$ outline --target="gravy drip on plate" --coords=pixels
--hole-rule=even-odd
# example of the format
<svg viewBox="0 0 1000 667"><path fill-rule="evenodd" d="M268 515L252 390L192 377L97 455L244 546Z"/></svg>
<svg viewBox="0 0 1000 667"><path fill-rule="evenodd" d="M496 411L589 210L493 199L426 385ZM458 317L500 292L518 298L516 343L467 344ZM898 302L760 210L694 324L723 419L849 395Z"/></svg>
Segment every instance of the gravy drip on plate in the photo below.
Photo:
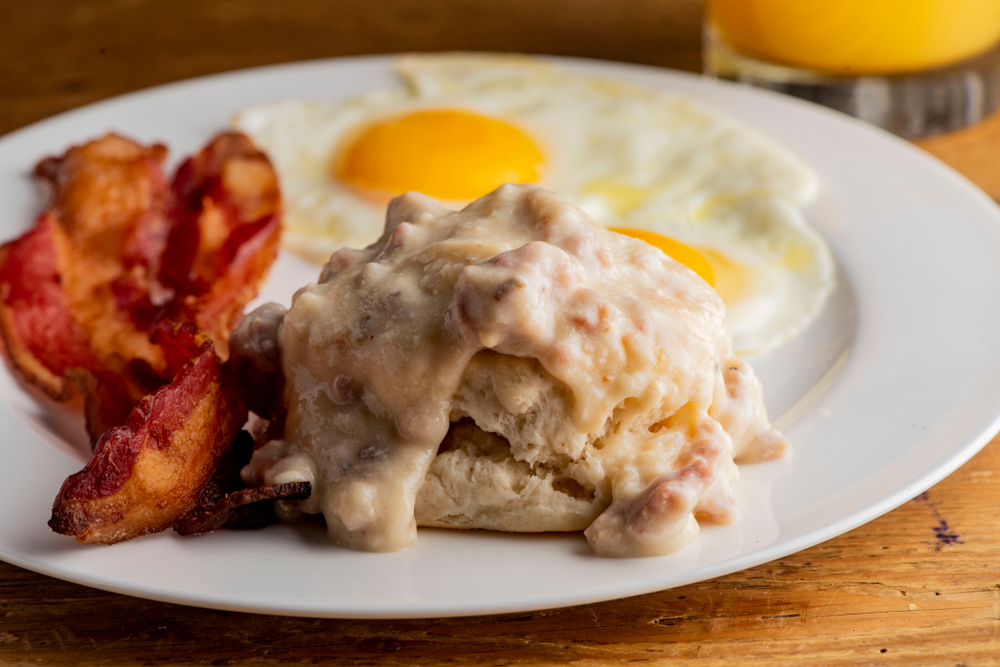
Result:
<svg viewBox="0 0 1000 667"><path fill-rule="evenodd" d="M531 465L571 466L577 481L608 498L585 533L595 553L611 556L659 555L679 549L698 535L697 512L726 524L737 517L730 483L737 475L734 457L757 461L783 454L786 441L768 425L758 383L748 365L731 355L722 301L695 273L645 243L606 230L557 195L531 185L504 185L458 212L447 210L429 197L409 192L391 201L382 238L364 250L343 249L332 255L317 284L301 288L278 328L287 407L284 436L258 449L243 475L254 484L311 481L314 494L299 507L306 512L324 514L331 537L340 544L368 551L396 551L412 545L417 535L414 512L424 480L452 423L477 413L475 392L463 391L463 375L476 353L533 359L571 394L558 415L544 415L545 428L529 425L536 440ZM482 396L482 405L497 405L497 398ZM515 444L519 434L498 433Z"/></svg>

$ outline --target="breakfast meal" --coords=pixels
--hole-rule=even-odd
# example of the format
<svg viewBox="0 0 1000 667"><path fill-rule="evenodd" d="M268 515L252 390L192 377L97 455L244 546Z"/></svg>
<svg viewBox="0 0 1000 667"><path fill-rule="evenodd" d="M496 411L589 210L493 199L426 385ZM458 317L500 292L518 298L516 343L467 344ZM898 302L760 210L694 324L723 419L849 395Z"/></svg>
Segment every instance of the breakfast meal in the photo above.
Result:
<svg viewBox="0 0 1000 667"><path fill-rule="evenodd" d="M318 281L299 290L286 314L274 304L247 316L231 337L233 358L259 373L236 384L241 387L284 385L283 396L267 410L283 425L255 452L243 475L253 487L308 482L314 493L294 506L307 513L323 513L331 537L339 544L368 551L397 551L414 543L417 525L527 532L583 530L595 554L620 557L663 555L688 544L698 533L697 513L726 524L737 517L731 482L737 474L734 458L755 462L783 455L787 443L768 423L758 383L749 366L731 354L722 303L715 291L692 271L643 242L601 228L576 206L537 186L507 184L456 212L425 195L410 192L391 201L382 238L363 250L344 248L332 254ZM247 400L266 404L273 396Z"/></svg>
<svg viewBox="0 0 1000 667"><path fill-rule="evenodd" d="M816 178L800 161L751 130L672 93L579 75L527 57L449 55L398 58L401 86L334 102L281 101L242 110L233 125L165 177L166 148L109 134L39 163L35 174L51 184L52 199L31 230L0 248L0 336L8 363L23 382L59 402L81 395L94 456L58 490L49 526L86 544L109 544L172 528L180 534L265 525L274 516L322 515L332 542L363 551L399 551L416 542L418 526L515 532L582 531L595 554L615 558L673 553L698 537L700 521L731 524L738 514L732 486L741 464L781 457L789 445L768 421L759 380L738 354L765 352L799 334L816 318L835 283L831 253L800 211L816 190ZM277 257L279 244L322 265L317 283L299 288L289 304L267 303L241 318Z"/></svg>
<svg viewBox="0 0 1000 667"><path fill-rule="evenodd" d="M284 247L322 265L338 247L366 247L381 235L387 200L406 191L420 191L458 208L508 182L535 183L560 194L606 227L650 230L695 248L712 266L737 354L762 354L797 336L818 316L835 283L832 256L823 240L806 222L801 209L817 191L817 177L800 160L758 132L678 94L569 71L544 60L524 56L445 54L404 56L395 61L400 85L333 101L280 100L240 111L233 119L234 128L249 135L270 157L281 180L285 210Z"/></svg>

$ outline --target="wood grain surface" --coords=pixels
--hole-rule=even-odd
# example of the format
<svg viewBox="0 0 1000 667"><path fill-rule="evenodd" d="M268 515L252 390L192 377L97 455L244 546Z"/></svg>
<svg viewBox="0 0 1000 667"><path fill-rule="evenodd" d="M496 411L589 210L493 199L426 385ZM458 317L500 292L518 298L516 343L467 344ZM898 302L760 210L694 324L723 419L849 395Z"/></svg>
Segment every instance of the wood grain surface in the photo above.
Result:
<svg viewBox="0 0 1000 667"><path fill-rule="evenodd" d="M1000 665L1000 440L994 440L965 466L926 493L859 529L784 559L718 579L640 597L545 612L459 619L388 621L317 620L221 612L146 601L74 585L0 563L0 664L47 665L426 664L600 664L639 663L777 665ZM85 103L165 82L242 67L320 57L387 52L468 49L576 55L697 70L701 4L692 0L437 0L248 1L142 0L1 0L0 5L0 134ZM924 148L956 167L995 198L1000 198L1000 115L971 129L921 142Z"/></svg>

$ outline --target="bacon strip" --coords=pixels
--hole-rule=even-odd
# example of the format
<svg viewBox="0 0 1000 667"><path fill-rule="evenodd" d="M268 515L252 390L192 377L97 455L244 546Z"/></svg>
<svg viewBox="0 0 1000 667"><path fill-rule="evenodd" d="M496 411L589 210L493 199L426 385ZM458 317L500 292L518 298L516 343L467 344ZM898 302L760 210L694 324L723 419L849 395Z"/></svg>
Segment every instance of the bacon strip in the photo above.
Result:
<svg viewBox="0 0 1000 667"><path fill-rule="evenodd" d="M217 463L215 473L211 481L203 486L196 507L174 524L174 530L182 535L202 534L226 526L246 529L263 527L269 523L274 515L274 501L280 499L305 499L311 494L311 484L307 482L279 484L265 487L247 488L239 472L250 459L254 446L253 438L247 431L241 431L238 437Z"/></svg>
<svg viewBox="0 0 1000 667"><path fill-rule="evenodd" d="M171 215L174 221L158 275L159 283L173 294L173 300L166 308L168 318L196 322L200 330L212 335L221 356L226 356L228 338L246 303L255 296L277 254L280 231L280 193L276 176L268 160L244 134L224 132L179 168L172 187L174 200Z"/></svg>
<svg viewBox="0 0 1000 667"><path fill-rule="evenodd" d="M21 376L56 400L67 400L78 386L84 395L89 433L95 442L108 427L120 425L141 397L168 382L205 340L212 340L219 355L226 357L229 331L263 281L277 253L280 230L280 195L275 174L266 157L244 135L224 132L181 166L169 189L160 167L167 151L161 144L145 147L113 134L68 150L63 157L44 159L35 171L53 185L52 203L30 232L0 248L0 333L10 360Z"/></svg>
<svg viewBox="0 0 1000 667"><path fill-rule="evenodd" d="M67 478L57 496L49 525L55 532L76 536L78 542L88 544L110 544L167 529L196 507L203 488L212 478L218 462L238 433L247 416L246 409L223 374L219 360L210 344L205 344L196 356L181 369L170 384L145 397L131 413L125 425L111 429L102 436L89 463L79 472Z"/></svg>
<svg viewBox="0 0 1000 667"><path fill-rule="evenodd" d="M18 239L0 247L0 334L13 365L27 382L39 388L55 400L66 400L72 394L73 384L66 379L67 372L74 367L94 368L99 365L90 348L88 338L73 317L61 283L54 235L57 231L52 216L44 215L39 218L36 227Z"/></svg>
<svg viewBox="0 0 1000 667"><path fill-rule="evenodd" d="M231 447L248 411L221 370L232 326L263 281L277 253L280 228L280 196L276 176L266 157L243 135L224 132L181 166L169 188L161 167L167 150L159 144L145 147L113 134L68 150L65 155L40 161L35 173L52 184L52 203L30 232L0 248L0 332L9 360L23 378L57 400L67 400L77 387L83 394L89 434L97 444L93 458L83 470L67 479L55 501L50 527L86 543L112 543L175 526L183 533L202 532L226 524L260 524L271 518L274 498L308 495L298 484L249 491L238 476L253 447Z"/></svg>
<svg viewBox="0 0 1000 667"><path fill-rule="evenodd" d="M52 201L47 213L55 223L56 268L69 311L88 340L92 353L108 371L127 376L130 364L136 359L159 371L163 368L162 352L149 340L148 330L156 311L150 296L150 281L165 244L171 222L164 216L169 192L161 165L167 150L161 144L145 147L111 133L95 141L69 149L63 157L43 160L35 170L52 184ZM138 399L150 389L137 382Z"/></svg>
<svg viewBox="0 0 1000 667"><path fill-rule="evenodd" d="M262 487L246 488L226 494L214 504L198 514L190 514L175 525L175 530L182 535L193 535L206 533L224 527L246 529L263 528L274 518L274 501L284 499L292 500L309 498L312 488L310 482L295 482Z"/></svg>

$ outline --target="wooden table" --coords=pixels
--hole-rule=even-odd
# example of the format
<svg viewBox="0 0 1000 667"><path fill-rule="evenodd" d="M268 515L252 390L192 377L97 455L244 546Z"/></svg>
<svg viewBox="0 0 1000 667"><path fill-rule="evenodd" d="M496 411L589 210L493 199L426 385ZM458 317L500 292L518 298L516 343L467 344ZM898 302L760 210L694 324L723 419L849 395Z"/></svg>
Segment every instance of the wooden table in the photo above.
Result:
<svg viewBox="0 0 1000 667"><path fill-rule="evenodd" d="M314 620L221 612L158 603L97 591L0 564L0 663L25 665L363 663L400 664L550 662L737 662L748 665L945 664L996 664L1000 656L1000 443L996 439L965 466L920 497L859 529L790 557L715 580L635 598L544 612L460 619L393 621ZM90 0L1 0L0 5L0 134L88 102L160 83L242 67L309 58L413 50L505 50L587 56L695 70L699 65L700 2L692 0L507 0L381 0L306 1ZM924 147L959 169L994 197L1000 199L1000 115L975 128L922 142Z"/></svg>

